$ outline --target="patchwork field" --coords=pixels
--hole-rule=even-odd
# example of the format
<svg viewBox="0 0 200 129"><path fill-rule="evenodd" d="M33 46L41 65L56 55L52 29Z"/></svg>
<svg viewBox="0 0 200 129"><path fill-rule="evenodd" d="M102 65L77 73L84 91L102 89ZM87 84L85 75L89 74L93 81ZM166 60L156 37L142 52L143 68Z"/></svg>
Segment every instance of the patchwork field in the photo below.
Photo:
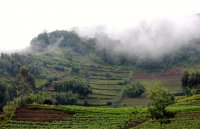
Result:
<svg viewBox="0 0 200 129"><path fill-rule="evenodd" d="M160 125L157 120L152 120L147 114L147 108L138 107L132 106L134 107L109 108L103 107L94 107L72 106L59 106L37 105L30 105L23 108L18 108L16 113L11 119L4 122L0 124L0 129L49 129L82 129L159 129ZM176 104L166 108L171 111L176 112L176 117L171 119L171 123L164 125L163 124L163 128L168 129L200 129L200 95L193 96L184 98L178 100Z"/></svg>
<svg viewBox="0 0 200 129"><path fill-rule="evenodd" d="M70 62L65 55L72 55L71 64L72 65L80 68L78 77L84 79L88 81L90 85L93 93L89 95L87 99L82 100L78 100L78 104L81 105L86 102L92 106L107 106L108 103L113 102L120 96L120 92L127 88L132 83L139 82L145 86L146 90L145 94L139 98L133 98L135 99L124 97L118 105L123 106L135 105L146 106L148 102L147 94L148 96L148 91L152 86L159 85L163 86L170 90L170 92L175 94L178 93L182 93L181 81L180 81L182 74L185 69L180 67L176 67L165 71L157 72L150 72L152 73L136 70L133 66L106 65L101 63L98 58L94 55L80 55L69 50L64 50L66 51L54 54L44 54L46 53L35 55L35 58L48 65L44 66L44 71L49 77L56 78L68 78L73 77L70 72L71 70ZM39 87L47 81L45 79L37 78L36 83L37 87ZM65 68L62 70L54 69L58 66ZM131 81L131 83L126 83L127 79ZM45 58L45 61L40 59Z"/></svg>
<svg viewBox="0 0 200 129"><path fill-rule="evenodd" d="M1 126L1 129L24 129L28 128L32 129L35 128L52 129L56 128L61 129L71 128L72 129L79 129L77 128L84 129L82 128L87 129L85 128L92 129L119 129L123 128L126 123L131 119L132 115L136 110L133 108L98 108L90 107L68 106L62 106L52 107L39 105L37 106L30 106L28 110L28 112L35 113L35 114L36 115L24 113L26 114L18 114L11 120L10 120ZM49 112L48 116L50 116L56 113L56 115L60 114L61 113L63 118L61 120L57 120L49 123L50 122L43 122L43 117L45 113L44 112ZM37 114L43 111L42 116ZM19 120L19 116L24 119ZM38 115L38 118L34 117ZM31 119L30 116L34 116ZM51 111L53 110L58 110L56 111ZM33 122L33 121L37 121L38 122ZM63 115L63 114L67 114L67 115ZM15 118L18 117L18 119Z"/></svg>

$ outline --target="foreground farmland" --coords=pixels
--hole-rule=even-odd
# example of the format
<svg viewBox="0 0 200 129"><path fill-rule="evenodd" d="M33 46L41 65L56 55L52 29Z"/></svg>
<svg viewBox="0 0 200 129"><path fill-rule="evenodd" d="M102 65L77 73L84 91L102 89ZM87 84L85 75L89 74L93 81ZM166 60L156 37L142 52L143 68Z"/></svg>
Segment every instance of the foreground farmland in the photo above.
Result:
<svg viewBox="0 0 200 129"><path fill-rule="evenodd" d="M110 108L101 107L93 107L71 106L58 106L36 105L30 105L21 111L17 111L15 116L11 119L1 124L1 129L27 129L27 128L31 129L35 128L42 129L64 129L68 128L75 129L129 129L159 129L160 127L158 122L150 119L147 115L147 108L137 107ZM199 102L200 94L195 96L189 97L182 99L178 100L177 104L173 105L167 109L177 113L175 118L171 119L173 121L169 124L163 126L167 129L200 129L200 100ZM46 117L46 119L43 118Z"/></svg>
<svg viewBox="0 0 200 129"><path fill-rule="evenodd" d="M30 116L28 119L26 115L21 115L21 121L18 117L18 121L16 118L10 120L1 127L3 129L8 129L37 128L46 128L44 129L54 128L60 129L71 128L76 129L81 128L79 129L88 128L93 129L97 128L108 129L117 129L123 128L126 123L130 120L132 116L136 111L136 109L132 108L101 108L89 107L69 106L29 106L28 109L38 110L42 109L43 110L55 110L64 112L72 115L67 115L66 117L59 121L54 121L49 123L47 122L42 121L32 122L36 120L35 116L31 121ZM39 117L38 120L42 120Z"/></svg>

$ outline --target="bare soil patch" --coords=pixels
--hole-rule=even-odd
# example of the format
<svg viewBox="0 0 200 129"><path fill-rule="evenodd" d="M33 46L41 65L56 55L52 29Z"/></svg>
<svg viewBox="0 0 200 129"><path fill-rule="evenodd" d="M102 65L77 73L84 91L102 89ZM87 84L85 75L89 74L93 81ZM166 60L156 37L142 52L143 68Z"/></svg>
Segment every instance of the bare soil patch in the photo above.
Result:
<svg viewBox="0 0 200 129"><path fill-rule="evenodd" d="M73 114L61 112L60 111L48 110L35 110L23 108L21 107L22 108L18 108L14 117L12 117L13 120L26 121L41 121L45 122L60 121L73 116Z"/></svg>
<svg viewBox="0 0 200 129"><path fill-rule="evenodd" d="M183 73L183 72L182 68L179 67L165 71L161 72L154 72L150 73L146 72L139 72L133 73L133 78L137 80L141 80L143 79L150 80L157 79L162 80L173 79L177 79L181 78L181 77Z"/></svg>

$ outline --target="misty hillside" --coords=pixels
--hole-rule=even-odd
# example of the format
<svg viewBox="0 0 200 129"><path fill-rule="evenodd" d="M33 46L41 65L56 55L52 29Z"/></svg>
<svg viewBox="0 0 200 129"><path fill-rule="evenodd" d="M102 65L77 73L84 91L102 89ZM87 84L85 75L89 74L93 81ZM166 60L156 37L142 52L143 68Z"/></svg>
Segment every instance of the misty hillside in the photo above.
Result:
<svg viewBox="0 0 200 129"><path fill-rule="evenodd" d="M94 38L81 37L76 33L72 31L66 31L55 31L48 33L42 33L37 36L31 40L30 46L25 52L8 54L2 53L0 58L1 74L3 76L15 76L18 72L21 65L27 65L31 73L35 75L40 75L44 71L42 67L48 70L45 66L52 62L56 70L61 70L67 66L71 67L69 63L74 63L80 67L86 63L91 65L100 65L105 66L107 65L119 67L123 67L126 69L133 69L137 71L151 72L160 71L164 71L173 68L177 67L190 68L194 66L198 66L200 59L200 41L196 40L191 41L191 43L187 45L184 45L179 49L168 54L162 56L158 58L140 58L136 55L117 54L113 53L110 49L104 49L98 46L98 39ZM108 38L104 36L107 41L112 44L119 42Z"/></svg>
<svg viewBox="0 0 200 129"><path fill-rule="evenodd" d="M57 48L70 50L76 53L83 55L94 55L99 58L99 63L109 64L124 65L131 65L138 69L138 70L151 71L167 69L176 66L188 66L196 64L198 64L200 57L200 41L195 39L190 41L191 43L184 45L179 49L163 55L161 56L157 56L160 58L151 58L153 57L145 58L141 58L137 56L139 55L127 55L122 53L122 54L118 53L118 54L114 53L109 47L108 45L108 48L103 48L99 47L98 42L99 39L94 38L80 37L75 32L67 31L53 31L55 32L47 33L42 33L40 34L32 40L30 46L30 50L34 52L43 52L55 49ZM109 37L104 36L104 41L108 44L114 45L121 41L117 41L107 38ZM165 49L165 47L162 48Z"/></svg>
<svg viewBox="0 0 200 129"><path fill-rule="evenodd" d="M153 85L158 84L168 88L173 94L181 95L183 93L181 85L181 77L184 70L194 71L199 68L200 54L200 45L198 41L191 42L189 45L184 46L180 49L169 54L156 59L150 58L144 58L142 59L137 56L122 54L116 54L111 52L110 49L103 49L97 45L99 39L93 38L81 37L74 32L68 31L54 31L49 33L42 33L31 40L30 46L26 51L19 53L14 53L10 54L2 53L0 58L1 82L6 88L7 92L4 95L6 99L2 104L4 106L7 100L11 100L17 95L16 88L16 79L19 75L20 69L22 66L26 66L31 75L35 78L35 82L36 90L40 92L43 91L55 90L56 87L62 85L64 83L71 83L75 80L81 88L82 87L80 91L76 91L77 88L71 89L73 93L69 93L73 101L73 104L83 105L84 104L100 106L111 105L146 105L149 101L146 91L140 98L131 98L123 95L125 90L132 84L134 84L139 81L147 89L151 88ZM113 44L119 42L104 36L106 39L105 41ZM84 93L87 97L81 97ZM76 93L80 95L77 99ZM58 88L55 94L60 91ZM49 95L55 96L54 93Z"/></svg>
<svg viewBox="0 0 200 129"><path fill-rule="evenodd" d="M200 129L200 2L197 0L167 0L163 1L159 0L51 0L47 1L35 0L0 0L0 14L1 18L0 29L0 129Z"/></svg>
<svg viewBox="0 0 200 129"><path fill-rule="evenodd" d="M170 124L165 126L169 128L174 127L184 127L188 128L198 126L199 120L199 95L184 98L185 93L181 81L183 73L187 69L190 73L198 71L200 58L200 44L196 41L168 55L155 59L140 59L136 56L116 55L105 49L98 48L97 39L93 38L87 38L79 37L75 32L63 31L55 31L50 33L43 33L32 39L30 46L25 52L8 54L1 52L0 63L0 92L0 111L7 112L6 108L9 107L9 113L15 112L11 118L2 124L2 128L40 128L44 127L49 128L55 127L62 128L103 128L118 128L139 127L144 128L159 127L157 123L151 120L147 115L147 105L152 101L148 96L148 91L155 86L162 86L168 89L170 93L175 97L177 103L169 108L177 114ZM194 81L194 75L198 78L200 74L191 74L189 84ZM23 103L27 105L16 108L12 103ZM133 90L132 87L136 87L137 91ZM180 126L180 117L183 123ZM0 114L2 120L5 116ZM110 39L110 42L117 42ZM22 85L26 88L21 88ZM108 121L113 122L108 124Z"/></svg>

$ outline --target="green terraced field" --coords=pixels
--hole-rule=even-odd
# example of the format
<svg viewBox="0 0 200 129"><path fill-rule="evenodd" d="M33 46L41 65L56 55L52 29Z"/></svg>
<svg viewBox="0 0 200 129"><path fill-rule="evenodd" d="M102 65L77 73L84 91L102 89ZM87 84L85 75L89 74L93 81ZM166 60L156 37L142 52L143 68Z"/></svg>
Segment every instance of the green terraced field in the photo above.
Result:
<svg viewBox="0 0 200 129"><path fill-rule="evenodd" d="M63 121L55 121L50 123L46 122L38 122L22 121L18 121L10 120L1 126L1 129L27 129L27 128L31 129L35 128L40 129L56 129L54 128L61 129L71 128L74 129L120 129L131 119L132 115L132 113L136 111L136 109L132 108L100 108L90 107L68 106L50 107L46 106L35 106L30 108L42 108L43 110L47 109L51 109L58 110L60 111L73 113L73 115L74 116L63 119Z"/></svg>
<svg viewBox="0 0 200 129"><path fill-rule="evenodd" d="M64 117L61 121L46 122L38 121L34 122L30 121L26 121L26 117L23 117L23 121L12 120L5 121L0 127L2 129L46 129L94 129L122 129L128 127L132 129L159 129L160 127L159 123L155 120L151 120L147 115L147 108L137 107L126 107L116 108L94 107L72 106L58 106L36 105L29 105L27 108L30 110L54 110L67 113L72 115ZM182 99L178 101L178 103L168 108L168 109L177 113L175 117L171 119L172 121L171 123L163 126L166 129L200 129L200 106L193 105L189 102L196 100L200 104L199 96L193 96L191 97ZM190 105L185 104L189 103Z"/></svg>
<svg viewBox="0 0 200 129"><path fill-rule="evenodd" d="M181 84L180 79L167 79L163 80L155 79L147 79L135 80L133 76L133 72L138 72L133 66L113 65L104 64L99 62L98 58L94 55L81 55L77 53L67 49L60 49L54 53L55 52L46 52L34 55L35 60L37 60L41 63L46 63L45 67L42 68L44 75L48 75L48 76L36 78L36 85L38 88L44 84L47 80L47 78L52 78L56 77L61 78L70 78L75 77L70 74L71 69L70 62L68 59L68 55L72 55L72 59L71 64L80 68L80 72L78 76L79 78L86 79L85 74L87 73L90 75L87 79L90 85L93 92L87 99L87 102L91 105L102 105L106 106L106 103L113 101L119 96L120 91L126 88L129 84L124 85L120 84L122 82L127 79L131 77L132 78L131 83L134 83L138 81L145 86L146 90L145 94L141 97L132 99L133 98L123 98L119 104L120 106L124 105L128 106L129 105L134 105L145 106L148 102L147 95L147 91L153 86L158 85L162 85L167 88L173 93L178 93L182 92ZM64 67L64 71L59 71L54 68L58 66ZM85 102L79 99L78 104L82 104ZM108 73L111 77L105 77Z"/></svg>

